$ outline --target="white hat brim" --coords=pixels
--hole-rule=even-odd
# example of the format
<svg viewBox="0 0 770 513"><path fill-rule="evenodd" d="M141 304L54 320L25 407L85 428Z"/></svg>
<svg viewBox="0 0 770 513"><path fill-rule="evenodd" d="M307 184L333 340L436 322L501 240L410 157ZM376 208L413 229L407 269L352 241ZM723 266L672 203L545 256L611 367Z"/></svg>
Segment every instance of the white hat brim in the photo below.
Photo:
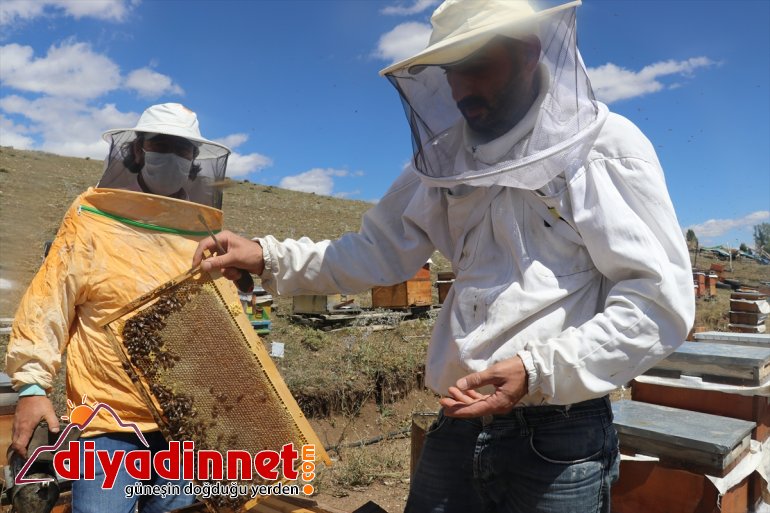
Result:
<svg viewBox="0 0 770 513"><path fill-rule="evenodd" d="M517 33L515 29L525 27L541 18L565 9L581 5L582 0L574 0L570 2L537 12L523 20L519 18L501 17L494 22L447 38L426 48L413 56L393 64L381 70L379 74L384 76L406 68L411 68L416 66L445 65L458 62L468 57L480 49L497 35L507 35L512 37L528 35L524 32Z"/></svg>
<svg viewBox="0 0 770 513"><path fill-rule="evenodd" d="M131 131L132 132L155 133L180 137L199 144L199 154L197 158L201 159L214 158L218 158L232 153L232 151L225 145L200 137L191 136L177 127L157 125L154 125L145 129L141 129L137 127L127 128L117 128L106 131L101 135L105 141L110 142L109 137L118 133Z"/></svg>

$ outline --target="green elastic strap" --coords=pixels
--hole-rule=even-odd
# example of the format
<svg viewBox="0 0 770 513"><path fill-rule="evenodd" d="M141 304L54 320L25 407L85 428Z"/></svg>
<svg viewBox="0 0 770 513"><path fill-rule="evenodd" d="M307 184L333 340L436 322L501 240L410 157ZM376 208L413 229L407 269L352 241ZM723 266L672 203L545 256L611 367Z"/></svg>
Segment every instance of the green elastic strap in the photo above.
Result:
<svg viewBox="0 0 770 513"><path fill-rule="evenodd" d="M203 237L209 235L209 231L192 231L166 227L138 221L102 211L92 207L84 205L80 205L77 210L79 211L83 210L115 220L125 224L151 230L180 235L194 236ZM222 230L214 230L213 233L218 233Z"/></svg>

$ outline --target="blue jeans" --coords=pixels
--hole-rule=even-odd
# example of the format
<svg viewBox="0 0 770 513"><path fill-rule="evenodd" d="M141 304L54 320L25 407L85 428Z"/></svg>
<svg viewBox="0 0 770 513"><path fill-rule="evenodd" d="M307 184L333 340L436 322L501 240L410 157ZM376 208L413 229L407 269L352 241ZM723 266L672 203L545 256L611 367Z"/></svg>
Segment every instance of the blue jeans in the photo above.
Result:
<svg viewBox="0 0 770 513"><path fill-rule="evenodd" d="M609 399L605 397L569 406L546 406L518 408L507 414L467 420L447 417L440 413L439 417L427 431L421 457L416 469L406 507L405 513L608 513L610 509L610 486L618 478L619 460L617 435L613 425Z"/></svg>
<svg viewBox="0 0 770 513"><path fill-rule="evenodd" d="M192 504L196 497L185 495L167 496L163 498L159 496L150 496L126 498L125 487L138 481L130 476L122 466L112 489L101 489L104 473L101 467L97 462L95 480L84 480L81 468L81 478L72 482L72 501L73 513L133 513L138 505L139 513L162 513ZM84 441L95 441L95 450L104 450L112 453L118 450L130 451L135 450L148 450L133 432L131 433L113 433L80 439L81 462L83 461ZM143 433L153 455L158 451L167 449L168 445L160 432ZM140 482L150 485L162 485L166 483L177 483L182 490L188 481L169 481L156 475L153 469L151 480Z"/></svg>

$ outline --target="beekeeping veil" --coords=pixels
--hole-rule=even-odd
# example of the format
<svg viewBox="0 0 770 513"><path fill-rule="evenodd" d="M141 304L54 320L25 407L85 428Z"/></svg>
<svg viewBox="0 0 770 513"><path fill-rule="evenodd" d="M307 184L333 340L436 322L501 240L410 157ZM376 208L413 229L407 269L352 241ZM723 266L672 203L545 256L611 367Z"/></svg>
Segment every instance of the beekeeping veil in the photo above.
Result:
<svg viewBox="0 0 770 513"><path fill-rule="evenodd" d="M536 12L527 0L446 0L434 13L431 19L433 27L428 47L412 57L392 65L381 71L399 91L411 127L414 152L413 163L423 182L430 186L447 187L463 184L478 186L499 185L533 190L541 188L559 174L582 164L608 113L607 107L595 100L585 68L576 46L576 9L580 0ZM523 41L536 37L540 43L540 60L536 71L540 88L536 100L521 121L508 132L490 141L478 137L463 118L452 95L443 67L455 65L475 56L491 42L502 37Z"/></svg>
<svg viewBox="0 0 770 513"><path fill-rule="evenodd" d="M105 171L97 187L136 190L138 168L130 169L133 159L133 143L138 136L149 137L160 134L170 135L186 139L194 145L196 154L192 162L191 171L182 186L185 195L184 199L221 209L222 201L221 183L225 177L227 161L230 151L226 146L203 138L200 132L197 115L179 103L168 103L152 106L145 110L135 127L109 130L102 135L110 145L110 151L105 161Z"/></svg>

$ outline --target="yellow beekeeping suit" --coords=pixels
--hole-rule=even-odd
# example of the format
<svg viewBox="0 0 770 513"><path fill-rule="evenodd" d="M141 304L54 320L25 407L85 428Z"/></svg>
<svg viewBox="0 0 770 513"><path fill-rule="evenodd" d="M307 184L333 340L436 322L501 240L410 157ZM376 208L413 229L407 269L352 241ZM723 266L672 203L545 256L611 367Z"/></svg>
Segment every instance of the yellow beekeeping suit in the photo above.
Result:
<svg viewBox="0 0 770 513"><path fill-rule="evenodd" d="M76 406L86 394L89 403L102 402L109 404L125 422L135 422L143 432L157 429L155 422L125 371L107 336L98 325L99 321L148 291L189 269L193 253L198 243L206 234L198 218L200 213L212 229L218 232L222 228L223 211L195 203L159 196L122 190L90 188L75 200L67 212L47 257L23 297L16 313L6 360L6 370L16 388L26 384L37 384L49 391L61 363L61 355L66 351L67 397ZM88 426L83 437L124 430L103 410Z"/></svg>

